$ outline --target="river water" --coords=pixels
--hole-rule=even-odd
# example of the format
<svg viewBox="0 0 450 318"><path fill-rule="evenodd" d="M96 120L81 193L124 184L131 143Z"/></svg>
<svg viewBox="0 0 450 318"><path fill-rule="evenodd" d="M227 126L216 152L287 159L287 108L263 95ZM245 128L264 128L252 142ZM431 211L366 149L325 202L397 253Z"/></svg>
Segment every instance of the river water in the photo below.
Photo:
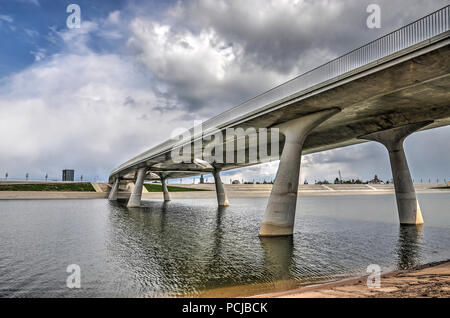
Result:
<svg viewBox="0 0 450 318"><path fill-rule="evenodd" d="M398 225L395 197L390 195L299 197L294 237L260 239L257 235L268 198L231 198L231 207L218 208L214 199L178 199L165 204L159 200L143 200L143 208L125 209L122 203L114 203L104 200L0 200L0 297L126 297L195 296L237 296L292 287L313 282L351 277L364 274L368 265L377 264L386 272L450 258L450 193L418 195L426 225L421 227ZM69 289L65 282L70 274L66 270L70 264L79 265L81 289Z"/></svg>

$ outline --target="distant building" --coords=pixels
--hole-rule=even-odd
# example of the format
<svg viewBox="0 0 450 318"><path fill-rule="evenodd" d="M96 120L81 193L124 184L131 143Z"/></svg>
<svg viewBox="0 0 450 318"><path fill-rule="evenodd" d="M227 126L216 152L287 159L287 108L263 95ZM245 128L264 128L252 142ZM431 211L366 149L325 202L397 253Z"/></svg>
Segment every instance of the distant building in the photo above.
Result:
<svg viewBox="0 0 450 318"><path fill-rule="evenodd" d="M373 179L368 182L370 184L380 184L384 183L383 181L379 179L377 175L375 175Z"/></svg>
<svg viewBox="0 0 450 318"><path fill-rule="evenodd" d="M68 169L64 169L62 172L62 181L74 181L74 170Z"/></svg>

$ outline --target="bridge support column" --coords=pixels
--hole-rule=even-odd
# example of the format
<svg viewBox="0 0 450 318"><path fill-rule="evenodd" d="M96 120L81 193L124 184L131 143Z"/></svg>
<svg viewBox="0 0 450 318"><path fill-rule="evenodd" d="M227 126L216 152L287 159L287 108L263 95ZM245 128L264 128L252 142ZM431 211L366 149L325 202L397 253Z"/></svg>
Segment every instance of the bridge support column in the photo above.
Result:
<svg viewBox="0 0 450 318"><path fill-rule="evenodd" d="M403 143L406 137L417 130L430 124L432 122L423 122L421 123L411 124L383 131L369 134L359 138L378 142L384 145L388 149L393 178L400 224L405 225L418 225L424 223L419 204L416 195L410 172L404 150Z"/></svg>
<svg viewBox="0 0 450 318"><path fill-rule="evenodd" d="M138 169L137 174L135 185L132 193L126 206L130 208L135 207L140 207L141 201L143 184L146 174L146 168L142 168Z"/></svg>
<svg viewBox="0 0 450 318"><path fill-rule="evenodd" d="M224 186L220 177L220 169L214 169L213 174L215 181L216 192L217 196L218 206L229 206L229 202L226 194Z"/></svg>
<svg viewBox="0 0 450 318"><path fill-rule="evenodd" d="M162 190L163 190L164 201L171 201L170 194L168 190L165 177L161 177Z"/></svg>
<svg viewBox="0 0 450 318"><path fill-rule="evenodd" d="M265 212L264 218L259 232L259 236L277 236L292 235L294 224L298 191L301 157L303 144L309 132L327 119L341 110L334 108L304 116L287 122L278 126L279 130L285 137L285 143L282 152L278 169L274 183Z"/></svg>
<svg viewBox="0 0 450 318"><path fill-rule="evenodd" d="M111 189L108 198L111 201L115 201L117 200L119 185L119 178L116 178L112 188Z"/></svg>

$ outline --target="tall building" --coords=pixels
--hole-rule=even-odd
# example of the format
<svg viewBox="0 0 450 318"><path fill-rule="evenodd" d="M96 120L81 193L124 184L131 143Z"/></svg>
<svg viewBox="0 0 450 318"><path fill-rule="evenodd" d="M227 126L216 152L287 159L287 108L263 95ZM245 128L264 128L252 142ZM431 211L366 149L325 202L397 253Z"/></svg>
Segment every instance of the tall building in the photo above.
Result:
<svg viewBox="0 0 450 318"><path fill-rule="evenodd" d="M74 170L68 169L64 169L62 172L62 181L74 181Z"/></svg>

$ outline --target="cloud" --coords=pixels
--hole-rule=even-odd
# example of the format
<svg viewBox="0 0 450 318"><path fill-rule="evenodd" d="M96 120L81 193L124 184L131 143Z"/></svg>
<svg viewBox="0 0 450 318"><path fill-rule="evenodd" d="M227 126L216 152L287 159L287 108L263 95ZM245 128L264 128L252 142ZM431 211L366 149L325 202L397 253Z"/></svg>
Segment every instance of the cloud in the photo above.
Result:
<svg viewBox="0 0 450 318"><path fill-rule="evenodd" d="M133 62L117 54L102 54L96 53L86 47L87 31L72 35L62 33L58 35L67 42L65 54L58 54L50 56L25 70L2 80L0 84L0 136L0 148L5 150L0 153L0 165L9 172L10 177L23 177L28 171L32 178L42 178L47 172L52 178L58 177L62 168L75 168L78 174L83 173L86 178L97 176L106 179L110 170L133 155L143 151L165 139L173 127L187 125L178 120L179 112L172 112L168 115L152 109L152 107L164 104L151 88L151 83Z"/></svg>
<svg viewBox="0 0 450 318"><path fill-rule="evenodd" d="M38 49L34 51L30 51L30 55L31 54L33 55L36 62L40 61L45 58L46 54L46 50L42 48L38 48Z"/></svg>
<svg viewBox="0 0 450 318"><path fill-rule="evenodd" d="M178 2L157 19L139 14L130 24L129 46L153 75L167 86L169 92L190 110L205 116L217 115L224 109L232 107L296 76L326 62L421 16L446 4L446 1L425 2L420 0L404 1L378 1L382 8L383 30L369 30L366 25L366 7L371 1L350 0L342 1L316 0L283 1L263 0L195 0L187 2Z"/></svg>
<svg viewBox="0 0 450 318"><path fill-rule="evenodd" d="M39 32L38 31L25 28L24 31L28 36L34 38L32 37L36 37L39 36Z"/></svg>
<svg viewBox="0 0 450 318"><path fill-rule="evenodd" d="M214 30L204 30L197 35L186 30L178 31L167 25L143 19L137 18L131 24L131 31L132 35L128 43L129 47L136 52L137 57L148 68L152 75L167 87L167 91L190 111L198 112L198 116L203 117L210 116L223 109L243 100L243 97L257 90L261 91L267 89L279 79L279 74L256 68L250 62L244 65L239 61L244 58L242 48L238 45L229 46L227 42L220 38ZM263 76L267 76L267 81L258 81Z"/></svg>
<svg viewBox="0 0 450 318"><path fill-rule="evenodd" d="M36 6L40 6L40 4L39 0L18 0L18 2L21 2L27 4L31 4Z"/></svg>
<svg viewBox="0 0 450 318"><path fill-rule="evenodd" d="M0 14L0 22L3 21L8 23L12 23L14 21L12 17L8 15Z"/></svg>

